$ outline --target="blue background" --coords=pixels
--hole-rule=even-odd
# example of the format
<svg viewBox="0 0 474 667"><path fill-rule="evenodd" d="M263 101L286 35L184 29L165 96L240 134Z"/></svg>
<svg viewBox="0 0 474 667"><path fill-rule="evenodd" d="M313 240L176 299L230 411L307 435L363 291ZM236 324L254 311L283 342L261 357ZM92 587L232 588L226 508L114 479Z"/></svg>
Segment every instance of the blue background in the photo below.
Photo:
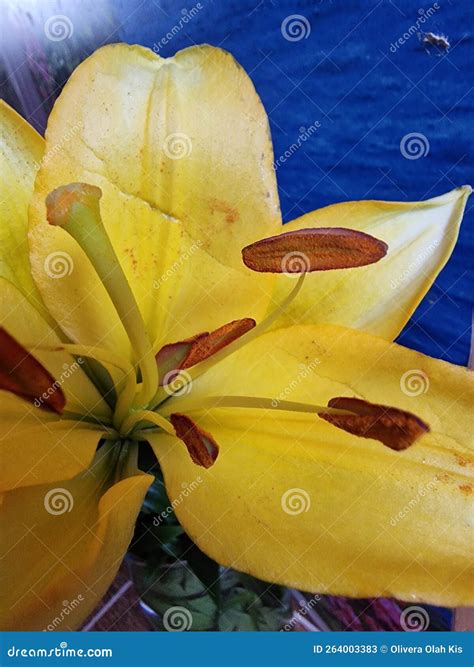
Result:
<svg viewBox="0 0 474 667"><path fill-rule="evenodd" d="M403 0L290 0L278 1L266 0L201 0L202 9L158 52L165 57L191 44L206 42L229 50L250 74L269 115L276 159L297 139L301 129L319 120L321 127L277 172L282 209L285 222L320 206L340 201L367 198L409 201L431 197L472 181L473 41L474 12L472 0L438 1L439 8L420 29L448 35L451 46L447 53L436 49L426 52L416 34L393 53L389 48L419 19L419 9L428 10L435 3ZM465 216L460 239L452 257L399 339L402 344L464 366L469 356L472 303L474 233L472 203ZM113 39L154 47L179 22L183 5L189 12L197 3L172 0L142 2L119 0L116 4L116 16L121 25ZM400 151L401 137L412 132L423 132L431 145L427 156L416 160L405 160ZM310 36L291 43L282 37L281 26L286 16L301 13L310 23Z"/></svg>
<svg viewBox="0 0 474 667"><path fill-rule="evenodd" d="M411 201L431 197L472 181L473 53L474 1L466 0L199 0L23 0L0 1L0 21L5 25L0 62L0 84L5 98L40 130L44 127L50 107L73 68L96 48L105 42L122 41L158 48L164 57L192 44L207 42L230 50L250 74L269 114L276 157L283 155L304 129L319 121L321 126L277 171L284 221L330 203L365 198ZM402 344L465 366L469 355L472 302L474 233L472 203L468 207L454 254L399 339ZM415 33L397 48L392 46L410 29L414 33L422 11L431 16L419 29L448 35L450 50L425 49ZM403 136L415 132L423 134L429 143L429 154L414 161L404 158L399 148ZM75 31L66 39L54 42L45 38L45 20L59 13L71 20ZM281 23L294 14L300 14L309 27L300 41L289 41L282 36ZM174 28L175 35L164 45L163 38ZM194 16L183 25L183 12Z"/></svg>

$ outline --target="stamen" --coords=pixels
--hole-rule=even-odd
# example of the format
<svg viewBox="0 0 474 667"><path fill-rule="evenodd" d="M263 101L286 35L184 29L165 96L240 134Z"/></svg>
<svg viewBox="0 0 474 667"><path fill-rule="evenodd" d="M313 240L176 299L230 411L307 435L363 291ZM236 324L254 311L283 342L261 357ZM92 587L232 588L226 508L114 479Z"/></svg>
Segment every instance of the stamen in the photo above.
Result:
<svg viewBox="0 0 474 667"><path fill-rule="evenodd" d="M4 329L0 327L0 388L15 394L31 402L37 407L48 409L62 415L66 402L64 394L59 384L40 362L32 355Z"/></svg>
<svg viewBox="0 0 474 667"><path fill-rule="evenodd" d="M342 228L318 228L316 229L305 229L284 233L255 242L242 250L243 262L251 269L258 272L285 273L299 273L358 267L374 263L384 257L388 248L387 244L363 232Z"/></svg>
<svg viewBox="0 0 474 667"><path fill-rule="evenodd" d="M243 396L213 396L201 398L194 404L186 401L186 412L194 412L218 408L232 408L255 409L276 410L317 414L321 413L348 414L354 414L345 410L337 409L330 409L326 406L291 401L281 400L274 398ZM167 410L162 410L162 414L167 414ZM172 408L173 403L170 403L170 411Z"/></svg>
<svg viewBox="0 0 474 667"><path fill-rule="evenodd" d="M205 332L180 342L166 345L159 351L156 357L160 373L160 386L168 384L178 375L180 370L186 369L210 357L255 327L257 323L251 318L238 319L222 326L210 333Z"/></svg>
<svg viewBox="0 0 474 667"><path fill-rule="evenodd" d="M137 400L140 405L146 405L154 395L158 382L158 374L152 349L141 314L129 284L101 219L99 203L102 194L100 188L84 183L74 183L58 188L49 194L46 200L47 217L50 224L60 226L74 238L87 255L110 297L125 328L141 371L143 388Z"/></svg>
<svg viewBox="0 0 474 667"><path fill-rule="evenodd" d="M186 403L186 412L191 413L205 410L223 408L261 409L315 414L324 420L345 431L361 437L376 439L392 449L399 451L408 447L424 434L430 431L429 426L413 414L399 409L372 403L359 399L342 397L331 399L326 406L261 397L237 396L213 396L200 399L195 405Z"/></svg>
<svg viewBox="0 0 474 667"><path fill-rule="evenodd" d="M267 329L278 319L298 294L301 288L305 278L304 272L299 277L295 286L281 304L261 322L214 354L208 359L199 363L187 372L187 377L179 386L179 392L183 393L185 386L211 368L217 363L222 360L262 334ZM154 402L155 407L163 400L169 398L170 394L162 389L156 394Z"/></svg>
<svg viewBox="0 0 474 667"><path fill-rule="evenodd" d="M329 400L328 406L350 411L356 414L348 415L320 414L321 418L341 429L360 437L376 439L395 451L400 451L409 447L423 435L430 431L429 426L414 414L392 407L370 403L361 399L346 397L339 397Z"/></svg>
<svg viewBox="0 0 474 667"><path fill-rule="evenodd" d="M161 415L149 410L133 411L122 423L120 429L121 434L125 436L130 434L135 426L143 422L148 422L157 426L170 435L175 435L175 430L169 421Z"/></svg>
<svg viewBox="0 0 474 667"><path fill-rule="evenodd" d="M159 372L159 386L170 383L179 374L179 370L183 368L183 364L191 351L193 344L201 338L209 335L208 332L204 332L178 342L164 345L158 352L155 357Z"/></svg>
<svg viewBox="0 0 474 667"><path fill-rule="evenodd" d="M211 435L202 429L191 419L183 414L175 413L170 416L170 420L174 427L176 432L176 436L182 440L186 446L193 462L198 465L208 468L212 466L217 458L219 449L217 443Z"/></svg>

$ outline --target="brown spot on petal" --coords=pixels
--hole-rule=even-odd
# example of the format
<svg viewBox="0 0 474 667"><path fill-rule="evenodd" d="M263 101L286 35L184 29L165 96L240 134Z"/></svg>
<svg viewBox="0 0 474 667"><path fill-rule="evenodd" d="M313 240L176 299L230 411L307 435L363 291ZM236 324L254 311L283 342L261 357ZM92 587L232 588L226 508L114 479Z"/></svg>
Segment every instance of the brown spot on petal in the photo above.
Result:
<svg viewBox="0 0 474 667"><path fill-rule="evenodd" d="M219 449L217 444L211 435L202 429L191 419L184 414L176 413L170 416L170 420L175 430L177 437L181 439L185 444L193 462L198 465L208 468L212 466L217 458Z"/></svg>
<svg viewBox="0 0 474 667"><path fill-rule="evenodd" d="M4 329L0 327L0 388L15 394L33 403L38 407L46 408L59 414L63 412L65 404L65 397L59 385L52 376L37 359L33 356Z"/></svg>
<svg viewBox="0 0 474 667"><path fill-rule="evenodd" d="M320 417L341 429L360 437L370 438L378 440L393 450L398 451L406 449L424 434L430 431L429 426L414 414L392 407L371 403L361 399L345 397L332 398L328 403L328 407L349 411L355 414L342 414L320 413Z"/></svg>
<svg viewBox="0 0 474 667"><path fill-rule="evenodd" d="M467 496L471 495L473 491L473 485L469 484L462 484L464 485L460 485L459 488L462 493Z"/></svg>
<svg viewBox="0 0 474 667"><path fill-rule="evenodd" d="M355 230L340 228L319 228L292 231L258 241L244 248L242 254L245 265L255 271L277 273L300 273L357 267L375 263L384 257L388 248L387 244L368 234Z"/></svg>
<svg viewBox="0 0 474 667"><path fill-rule="evenodd" d="M211 213L218 212L225 214L225 221L231 224L235 222L239 219L239 215L238 211L225 201L220 200L216 198L211 198L209 202Z"/></svg>

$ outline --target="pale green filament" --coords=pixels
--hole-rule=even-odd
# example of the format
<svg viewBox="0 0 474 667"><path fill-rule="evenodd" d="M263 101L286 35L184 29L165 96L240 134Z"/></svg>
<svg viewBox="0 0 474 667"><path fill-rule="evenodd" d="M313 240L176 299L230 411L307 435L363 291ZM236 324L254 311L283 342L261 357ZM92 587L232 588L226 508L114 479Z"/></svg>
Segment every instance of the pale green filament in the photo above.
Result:
<svg viewBox="0 0 474 667"><path fill-rule="evenodd" d="M255 397L247 396L212 396L199 399L199 402L193 405L192 401L186 403L184 410L187 413L218 408L229 408L260 409L286 411L317 414L323 413L328 414L354 414L349 411L318 405L292 401L280 400L276 398ZM177 408L174 405L173 409L165 410L161 410L163 414L171 413Z"/></svg>
<svg viewBox="0 0 474 667"><path fill-rule="evenodd" d="M65 222L57 216L60 225L77 241L88 257L112 301L128 336L141 372L142 380L142 389L136 400L137 406L147 405L154 395L158 384L158 373L155 359L142 316L129 284L102 221L99 208L100 190L84 184L74 184L57 189L50 197L48 204L54 217L55 204L60 205L63 194L78 193L68 208ZM87 197L81 196L87 193Z"/></svg>
<svg viewBox="0 0 474 667"><path fill-rule="evenodd" d="M186 386L191 382L211 368L217 363L258 337L267 329L271 326L276 319L281 316L291 303L297 296L303 284L306 274L302 273L299 277L295 286L284 300L260 323L255 327L210 357L210 358L183 372L183 384L179 384L179 392L183 393ZM165 388L160 387L155 396L152 403L155 408L162 402L171 396L170 391Z"/></svg>
<svg viewBox="0 0 474 667"><path fill-rule="evenodd" d="M170 435L175 435L175 431L171 423L161 415L151 411L145 410L133 412L121 423L121 433L124 435L128 435L137 424L144 422L148 422L160 428Z"/></svg>

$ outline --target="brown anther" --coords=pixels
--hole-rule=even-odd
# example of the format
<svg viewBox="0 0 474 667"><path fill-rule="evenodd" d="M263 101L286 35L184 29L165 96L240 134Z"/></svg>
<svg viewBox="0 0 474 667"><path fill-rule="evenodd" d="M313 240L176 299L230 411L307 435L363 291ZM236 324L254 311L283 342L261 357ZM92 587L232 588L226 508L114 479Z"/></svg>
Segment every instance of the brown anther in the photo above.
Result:
<svg viewBox="0 0 474 667"><path fill-rule="evenodd" d="M210 357L255 327L256 323L254 319L250 318L244 318L239 320L235 320L222 326L208 334L197 339L191 348L183 363L182 368L188 368Z"/></svg>
<svg viewBox="0 0 474 667"><path fill-rule="evenodd" d="M243 260L246 266L257 272L286 273L301 273L358 267L375 263L384 257L388 248L387 244L366 233L355 230L342 228L319 228L297 230L260 240L242 249Z"/></svg>
<svg viewBox="0 0 474 667"><path fill-rule="evenodd" d="M328 403L328 407L349 411L355 414L341 414L319 413L320 417L339 428L360 437L376 439L393 450L400 451L409 447L423 435L430 431L429 426L415 415L409 412L392 407L371 403L361 399L346 397L332 398Z"/></svg>
<svg viewBox="0 0 474 667"><path fill-rule="evenodd" d="M251 318L243 318L226 324L209 333L205 332L179 342L165 345L156 355L156 360L158 365L160 377L160 385L170 383L180 370L189 368L207 359L255 327L257 323Z"/></svg>
<svg viewBox="0 0 474 667"><path fill-rule="evenodd" d="M69 219L73 205L81 202L85 207L90 208L97 207L102 194L101 188L85 183L72 183L64 186L61 186L49 193L46 198L47 218L50 225L64 227L67 223Z"/></svg>
<svg viewBox="0 0 474 667"><path fill-rule="evenodd" d="M64 409L66 400L61 388L58 383L36 358L32 355L4 329L0 327L0 389L8 391L31 402L37 407L41 407L61 414Z"/></svg>
<svg viewBox="0 0 474 667"><path fill-rule="evenodd" d="M177 437L181 439L185 444L193 462L205 468L211 467L217 458L219 449L217 444L211 435L199 427L194 421L184 414L176 413L170 415L170 420L175 430Z"/></svg>
<svg viewBox="0 0 474 667"><path fill-rule="evenodd" d="M168 384L177 376L183 367L182 365L185 361L193 346L198 340L209 335L207 331L175 343L165 344L155 356L159 371L159 385Z"/></svg>

